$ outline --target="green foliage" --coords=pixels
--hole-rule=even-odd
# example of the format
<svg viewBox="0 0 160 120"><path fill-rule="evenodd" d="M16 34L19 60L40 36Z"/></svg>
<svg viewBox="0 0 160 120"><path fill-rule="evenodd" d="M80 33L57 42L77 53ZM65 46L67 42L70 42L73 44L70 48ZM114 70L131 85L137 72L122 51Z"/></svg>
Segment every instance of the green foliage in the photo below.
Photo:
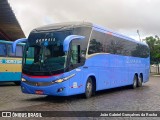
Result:
<svg viewBox="0 0 160 120"><path fill-rule="evenodd" d="M152 36L148 37L147 36L145 40L148 45L149 45L150 51L151 64L159 64L160 62L160 38L157 36L154 37Z"/></svg>

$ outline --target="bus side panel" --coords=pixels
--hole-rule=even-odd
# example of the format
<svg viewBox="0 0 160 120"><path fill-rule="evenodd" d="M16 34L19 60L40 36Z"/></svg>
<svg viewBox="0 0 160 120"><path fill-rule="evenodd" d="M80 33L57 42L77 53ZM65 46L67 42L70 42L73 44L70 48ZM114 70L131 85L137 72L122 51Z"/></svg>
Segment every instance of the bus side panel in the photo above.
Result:
<svg viewBox="0 0 160 120"><path fill-rule="evenodd" d="M21 58L7 58L1 57L0 60L0 81L9 81L7 82L12 81L20 81L21 79L21 74L22 64L21 66L22 61Z"/></svg>
<svg viewBox="0 0 160 120"><path fill-rule="evenodd" d="M131 84L133 83L133 79L135 74L137 74L139 77L141 73L143 76L143 82L147 82L149 79L149 68L150 70L149 65L150 67L149 59L147 58L142 58L132 57L128 57L126 61L127 63L128 70L130 83Z"/></svg>
<svg viewBox="0 0 160 120"><path fill-rule="evenodd" d="M122 86L130 84L128 78L128 69L126 64L123 64L127 61L124 61L125 57L116 55L108 54L99 54L97 55L90 57L92 58L87 59L86 66L89 66L90 70L88 71L92 70L91 74L92 73L94 73L96 78L97 90L101 90L111 88Z"/></svg>
<svg viewBox="0 0 160 120"><path fill-rule="evenodd" d="M143 78L143 82L145 83L145 82L149 81L150 71L150 58L147 58L145 62L145 70Z"/></svg>
<svg viewBox="0 0 160 120"><path fill-rule="evenodd" d="M82 69L84 68L80 67L79 67L67 73L68 75L65 76L74 75L71 79L67 80L69 81L68 91L68 95L71 95L84 93L85 89L85 87L84 80L82 76L83 74L83 70Z"/></svg>
<svg viewBox="0 0 160 120"><path fill-rule="evenodd" d="M21 72L1 72L0 75L0 81L5 82L9 82L20 81L21 79Z"/></svg>
<svg viewBox="0 0 160 120"><path fill-rule="evenodd" d="M130 85L133 83L133 79L136 72L139 76L141 72L142 73L144 77L144 79L147 79L149 76L149 72L148 74L149 67L148 69L149 64L148 59L144 58L140 58L134 57L124 56L109 54L97 54L93 56L92 56L86 60L86 62L85 66L88 66L88 69L84 72L84 76L86 76L91 73L95 75L96 79L96 85L97 90L101 90L111 88L123 86Z"/></svg>
<svg viewBox="0 0 160 120"><path fill-rule="evenodd" d="M111 53L110 58L112 62L111 61L110 67L114 69L113 73L112 73L114 77L115 75L115 79L113 83L113 87L118 87L128 85L128 68L126 64L126 60L125 62L126 57L117 55L112 55Z"/></svg>
<svg viewBox="0 0 160 120"><path fill-rule="evenodd" d="M96 54L92 56L87 59L85 65L83 65L88 67L85 69L84 70L83 77L88 76L86 77L93 76L96 78L96 90L99 90L106 89L107 85L111 84L109 82L108 75L110 74L107 72L111 72L107 69L108 64L109 64L106 56L108 55L104 54Z"/></svg>

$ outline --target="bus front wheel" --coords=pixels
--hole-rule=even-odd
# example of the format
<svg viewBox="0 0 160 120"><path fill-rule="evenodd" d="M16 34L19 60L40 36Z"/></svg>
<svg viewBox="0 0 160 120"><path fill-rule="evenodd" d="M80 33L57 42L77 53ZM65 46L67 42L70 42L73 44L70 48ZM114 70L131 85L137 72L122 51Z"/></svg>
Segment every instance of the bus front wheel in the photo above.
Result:
<svg viewBox="0 0 160 120"><path fill-rule="evenodd" d="M86 83L85 92L85 96L86 98L90 98L92 96L93 88L93 83L91 78L89 77Z"/></svg>
<svg viewBox="0 0 160 120"><path fill-rule="evenodd" d="M137 86L137 83L138 79L136 75L135 74L133 81L132 87L134 90Z"/></svg>

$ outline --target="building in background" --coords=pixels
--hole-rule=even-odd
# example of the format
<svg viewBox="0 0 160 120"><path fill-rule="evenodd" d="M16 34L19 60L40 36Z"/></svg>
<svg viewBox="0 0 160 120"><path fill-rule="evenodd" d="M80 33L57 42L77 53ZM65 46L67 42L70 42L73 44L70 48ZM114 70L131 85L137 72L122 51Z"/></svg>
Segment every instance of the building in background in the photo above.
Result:
<svg viewBox="0 0 160 120"><path fill-rule="evenodd" d="M20 38L24 38L25 37L24 33L21 28L20 24L19 24L17 19L7 0L0 0L0 82L13 82L17 85L21 84L20 83L21 78L22 54L24 46L24 44L19 45L16 50L17 51L16 53L12 53L12 42L8 42L10 41L14 41Z"/></svg>
<svg viewBox="0 0 160 120"><path fill-rule="evenodd" d="M17 40L15 39L24 38L25 36L23 30L22 30L20 25L12 9L7 0L0 0L0 40L13 41Z"/></svg>

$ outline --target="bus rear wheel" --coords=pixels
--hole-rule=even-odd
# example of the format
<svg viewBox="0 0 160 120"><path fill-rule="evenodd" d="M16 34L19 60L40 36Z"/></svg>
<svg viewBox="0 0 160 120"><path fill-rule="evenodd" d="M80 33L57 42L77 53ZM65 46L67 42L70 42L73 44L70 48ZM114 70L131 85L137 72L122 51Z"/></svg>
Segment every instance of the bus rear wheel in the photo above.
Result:
<svg viewBox="0 0 160 120"><path fill-rule="evenodd" d="M142 85L143 78L141 74L138 80L137 86L139 87L143 86Z"/></svg>
<svg viewBox="0 0 160 120"><path fill-rule="evenodd" d="M135 74L133 81L132 87L134 90L137 86L137 83L138 79L136 75Z"/></svg>
<svg viewBox="0 0 160 120"><path fill-rule="evenodd" d="M86 98L90 98L92 96L93 88L93 83L91 78L89 77L86 83L85 92L85 96Z"/></svg>

